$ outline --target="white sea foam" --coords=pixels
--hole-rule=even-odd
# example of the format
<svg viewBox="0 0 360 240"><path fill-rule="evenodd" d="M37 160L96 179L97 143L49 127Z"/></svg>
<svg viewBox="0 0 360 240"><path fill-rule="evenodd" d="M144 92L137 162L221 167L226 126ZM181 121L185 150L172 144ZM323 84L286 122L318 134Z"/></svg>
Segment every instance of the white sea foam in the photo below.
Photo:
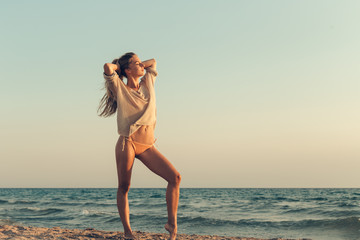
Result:
<svg viewBox="0 0 360 240"><path fill-rule="evenodd" d="M85 209L83 209L81 213L83 215L89 215L89 211Z"/></svg>
<svg viewBox="0 0 360 240"><path fill-rule="evenodd" d="M12 219L0 219L0 225L12 225L16 223L17 222L10 220Z"/></svg>
<svg viewBox="0 0 360 240"><path fill-rule="evenodd" d="M29 207L25 208L27 209L35 211L39 211L43 210L43 209L42 209L38 207ZM44 211L45 210L46 210L45 208Z"/></svg>

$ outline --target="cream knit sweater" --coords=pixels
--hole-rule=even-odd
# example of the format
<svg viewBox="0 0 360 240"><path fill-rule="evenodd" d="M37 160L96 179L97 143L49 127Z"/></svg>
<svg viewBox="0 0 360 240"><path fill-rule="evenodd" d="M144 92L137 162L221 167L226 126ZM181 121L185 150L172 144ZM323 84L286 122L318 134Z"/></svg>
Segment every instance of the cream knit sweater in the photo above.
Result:
<svg viewBox="0 0 360 240"><path fill-rule="evenodd" d="M129 137L131 135L143 125L156 125L156 102L154 85L157 74L156 70L152 68L147 68L145 75L141 78L138 91L131 89L121 80L115 71L110 77L104 73L104 77L105 81L109 81L110 90L117 95L117 120L118 132L120 135Z"/></svg>

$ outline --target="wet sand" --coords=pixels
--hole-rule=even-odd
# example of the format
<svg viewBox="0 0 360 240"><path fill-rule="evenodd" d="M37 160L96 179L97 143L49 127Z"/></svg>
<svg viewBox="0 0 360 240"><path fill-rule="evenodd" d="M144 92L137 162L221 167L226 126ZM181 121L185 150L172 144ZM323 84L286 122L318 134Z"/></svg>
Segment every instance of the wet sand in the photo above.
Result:
<svg viewBox="0 0 360 240"><path fill-rule="evenodd" d="M123 232L113 231L105 231L97 230L92 228L84 229L64 229L59 227L47 228L40 227L22 226L4 225L0 225L0 239L15 239L19 240L32 239L60 239L64 240L71 239L87 240L88 239L110 239L125 240ZM201 240L205 239L220 240L266 240L262 239L247 237L226 237L211 235L196 235L178 234L177 237L178 240ZM163 240L168 239L169 235L164 233L150 233L135 231L134 234L136 239L143 240ZM281 238L274 238L270 240L286 240Z"/></svg>

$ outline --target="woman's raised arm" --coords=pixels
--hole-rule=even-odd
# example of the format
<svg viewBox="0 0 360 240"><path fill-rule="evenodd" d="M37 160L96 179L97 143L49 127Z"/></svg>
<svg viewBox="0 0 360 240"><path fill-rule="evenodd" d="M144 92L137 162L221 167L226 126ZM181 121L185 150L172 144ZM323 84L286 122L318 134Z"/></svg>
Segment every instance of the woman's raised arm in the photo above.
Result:
<svg viewBox="0 0 360 240"><path fill-rule="evenodd" d="M114 72L114 71L118 70L118 65L110 63L105 63L104 66L104 73L109 76L113 74Z"/></svg>
<svg viewBox="0 0 360 240"><path fill-rule="evenodd" d="M142 62L142 65L143 63L145 69L150 67L154 69L156 69L156 61L153 57L153 59L150 59Z"/></svg>

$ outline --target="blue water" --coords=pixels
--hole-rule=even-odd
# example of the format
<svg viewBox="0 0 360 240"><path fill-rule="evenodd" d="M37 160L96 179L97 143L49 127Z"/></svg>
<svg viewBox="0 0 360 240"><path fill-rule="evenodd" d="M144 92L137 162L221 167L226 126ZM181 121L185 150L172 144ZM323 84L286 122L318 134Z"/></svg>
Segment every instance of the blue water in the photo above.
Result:
<svg viewBox="0 0 360 240"><path fill-rule="evenodd" d="M298 238L350 240L360 239L360 189L181 189L178 214L178 233L265 238ZM102 230L123 231L116 205L116 189L105 188L97 189L45 189L0 189L0 224L26 225L45 227L59 226L65 228L94 228ZM131 223L133 230L152 232L165 232L163 226L167 220L165 189L131 189L129 195Z"/></svg>

